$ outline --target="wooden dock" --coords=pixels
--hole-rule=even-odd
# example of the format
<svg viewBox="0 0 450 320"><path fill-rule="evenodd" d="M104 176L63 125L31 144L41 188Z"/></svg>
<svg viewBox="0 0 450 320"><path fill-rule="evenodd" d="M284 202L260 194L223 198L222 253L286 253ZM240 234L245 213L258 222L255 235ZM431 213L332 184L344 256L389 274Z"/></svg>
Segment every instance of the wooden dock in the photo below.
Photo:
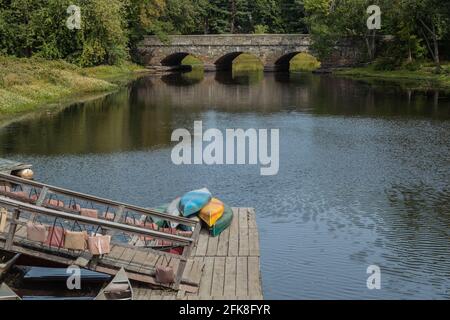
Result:
<svg viewBox="0 0 450 320"><path fill-rule="evenodd" d="M233 208L234 216L231 227L226 230L218 237L210 237L206 229L202 229L199 237L185 270L184 278L191 278L195 282L199 281L199 290L195 293L184 292L183 290L176 291L150 289L142 285L135 286L135 299L148 300L172 299L193 300L209 300L213 299L226 300L259 300L263 298L260 269L260 260L259 237L254 208ZM197 272L202 267L202 273Z"/></svg>
<svg viewBox="0 0 450 320"><path fill-rule="evenodd" d="M78 265L84 268L114 275L122 266L132 281L136 299L262 299L260 265L259 237L254 209L248 208L233 208L234 215L232 225L217 237L211 237L207 229L195 220L167 215L152 209L143 208L18 178L7 174L0 173L0 206L9 210L6 228L0 234L0 247L11 252L20 253L65 265ZM34 222L38 216L46 227L60 225L70 231L76 225L87 230L97 230L112 237L111 250L107 255L93 256L86 250L75 251L34 242L27 239L27 223ZM154 217L192 227L193 231L191 236L173 234L147 228L145 222ZM157 266L172 266L176 276L176 282L168 286L158 283L154 277ZM81 215L80 206L85 208L89 206L104 214L96 218ZM181 254L166 252L171 248L183 248ZM129 221L132 215L134 223Z"/></svg>

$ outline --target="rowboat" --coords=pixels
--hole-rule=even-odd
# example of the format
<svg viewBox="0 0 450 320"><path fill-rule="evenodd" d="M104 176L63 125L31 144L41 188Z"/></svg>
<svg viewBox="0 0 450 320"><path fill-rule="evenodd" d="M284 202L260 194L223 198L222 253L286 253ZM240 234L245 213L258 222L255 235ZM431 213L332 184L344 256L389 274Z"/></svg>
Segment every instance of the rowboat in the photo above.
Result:
<svg viewBox="0 0 450 320"><path fill-rule="evenodd" d="M170 203L164 204L152 209L162 213L166 213L175 216L180 216L180 213L178 207L179 207L180 199L182 199L178 197ZM170 227L173 228L177 228L184 231L193 231L193 228L191 226L187 226L180 224L172 222L171 222L161 219L153 218L152 216L152 221L156 223L160 228ZM190 218L191 220L199 222L201 220L196 216L191 216Z"/></svg>
<svg viewBox="0 0 450 320"><path fill-rule="evenodd" d="M130 282L124 269L122 267L117 273L110 283L104 288L100 292L94 300L133 300L133 290Z"/></svg>
<svg viewBox="0 0 450 320"><path fill-rule="evenodd" d="M228 206L224 204L224 210L223 214L217 221L209 230L210 230L210 235L214 237L218 236L219 235L226 229L230 226L233 218L233 213L232 209Z"/></svg>
<svg viewBox="0 0 450 320"><path fill-rule="evenodd" d="M165 213L166 213L173 216L178 217L180 214L179 210L180 198L177 198L170 203L165 211ZM176 228L178 225L178 223L173 222L169 222L171 228Z"/></svg>
<svg viewBox="0 0 450 320"><path fill-rule="evenodd" d="M10 268L14 265L16 261L20 256L20 254L17 254L2 250L0 250L0 278L9 271Z"/></svg>
<svg viewBox="0 0 450 320"><path fill-rule="evenodd" d="M4 283L0 284L0 301L7 300L21 300L21 299L9 286Z"/></svg>
<svg viewBox="0 0 450 320"><path fill-rule="evenodd" d="M224 206L223 202L216 198L212 198L212 200L205 206L200 210L199 215L200 219L201 219L210 227L212 227L223 214L224 210Z"/></svg>
<svg viewBox="0 0 450 320"><path fill-rule="evenodd" d="M182 196L179 207L181 213L184 217L188 217L198 212L206 205L210 202L212 196L207 188L191 191Z"/></svg>
<svg viewBox="0 0 450 320"><path fill-rule="evenodd" d="M23 280L28 283L31 282L43 282L62 283L66 283L70 275L65 268L36 267L34 266L30 267L18 266L24 273ZM85 269L80 269L80 278L83 283L103 283L107 281L111 278L109 275Z"/></svg>

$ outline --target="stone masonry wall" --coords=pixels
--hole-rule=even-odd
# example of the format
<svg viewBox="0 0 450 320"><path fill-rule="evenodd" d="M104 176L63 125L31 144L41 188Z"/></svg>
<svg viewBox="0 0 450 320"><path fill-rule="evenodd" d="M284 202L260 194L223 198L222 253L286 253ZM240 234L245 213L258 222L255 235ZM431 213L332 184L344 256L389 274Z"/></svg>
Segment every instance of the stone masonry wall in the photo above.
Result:
<svg viewBox="0 0 450 320"><path fill-rule="evenodd" d="M262 35L248 34L243 35L235 34L229 35L177 35L169 36L167 42L162 42L155 36L146 36L138 47L138 53L141 59L141 62L147 65L160 66L163 60L172 55L182 53L191 54L202 60L205 65L213 66L223 57L231 53L244 52L253 54L259 58L266 67L275 67L283 56L294 53L303 52L310 52L311 40L310 35L300 34L260 34ZM331 57L326 62L327 66L339 66L356 64L362 58L358 48L348 42L336 47Z"/></svg>

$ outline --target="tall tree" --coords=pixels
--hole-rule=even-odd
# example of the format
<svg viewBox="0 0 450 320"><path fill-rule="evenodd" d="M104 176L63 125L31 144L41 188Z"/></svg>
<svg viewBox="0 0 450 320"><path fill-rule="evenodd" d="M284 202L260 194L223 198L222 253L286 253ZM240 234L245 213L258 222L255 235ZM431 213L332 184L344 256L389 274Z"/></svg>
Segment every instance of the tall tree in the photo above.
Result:
<svg viewBox="0 0 450 320"><path fill-rule="evenodd" d="M442 39L444 35L448 32L450 22L449 9L450 5L448 1L430 0L418 0L414 1L410 1L409 6L410 10L415 13L415 17L420 25L421 27L421 32L427 46L429 52L435 64L437 72L441 70L440 60L439 45L438 41Z"/></svg>
<svg viewBox="0 0 450 320"><path fill-rule="evenodd" d="M304 20L305 14L304 5L303 0L278 0L279 5L280 9L280 23L281 27L277 32L284 33L308 33L307 27Z"/></svg>

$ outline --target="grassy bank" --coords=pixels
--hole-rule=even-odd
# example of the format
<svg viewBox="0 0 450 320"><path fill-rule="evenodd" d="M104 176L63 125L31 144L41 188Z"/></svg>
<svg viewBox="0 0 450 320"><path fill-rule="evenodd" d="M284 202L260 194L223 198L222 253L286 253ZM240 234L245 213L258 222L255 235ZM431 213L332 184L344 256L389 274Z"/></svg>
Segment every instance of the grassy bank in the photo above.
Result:
<svg viewBox="0 0 450 320"><path fill-rule="evenodd" d="M320 68L321 64L315 57L307 53L299 53L292 58L289 63L289 71L294 72L311 72L319 68Z"/></svg>
<svg viewBox="0 0 450 320"><path fill-rule="evenodd" d="M251 54L246 53L242 53L237 57L233 60L232 67L232 71L235 72L255 72L262 71L264 70L264 66L259 59L255 56Z"/></svg>
<svg viewBox="0 0 450 320"><path fill-rule="evenodd" d="M434 73L435 68L431 65L425 65L413 71L404 69L388 71L381 70L377 70L371 65L366 67L346 69L336 70L334 74L368 81L375 80L380 80L396 82L405 82L410 83L422 88L439 88L450 89L450 64L442 64L442 72L438 74Z"/></svg>
<svg viewBox="0 0 450 320"><path fill-rule="evenodd" d="M0 115L8 115L35 110L44 105L69 99L73 97L95 93L111 91L117 88L117 84L112 79L129 76L143 69L133 64L125 64L121 66L102 66L91 68L80 68L74 65L61 61L52 61L36 58L17 58L0 56Z"/></svg>

